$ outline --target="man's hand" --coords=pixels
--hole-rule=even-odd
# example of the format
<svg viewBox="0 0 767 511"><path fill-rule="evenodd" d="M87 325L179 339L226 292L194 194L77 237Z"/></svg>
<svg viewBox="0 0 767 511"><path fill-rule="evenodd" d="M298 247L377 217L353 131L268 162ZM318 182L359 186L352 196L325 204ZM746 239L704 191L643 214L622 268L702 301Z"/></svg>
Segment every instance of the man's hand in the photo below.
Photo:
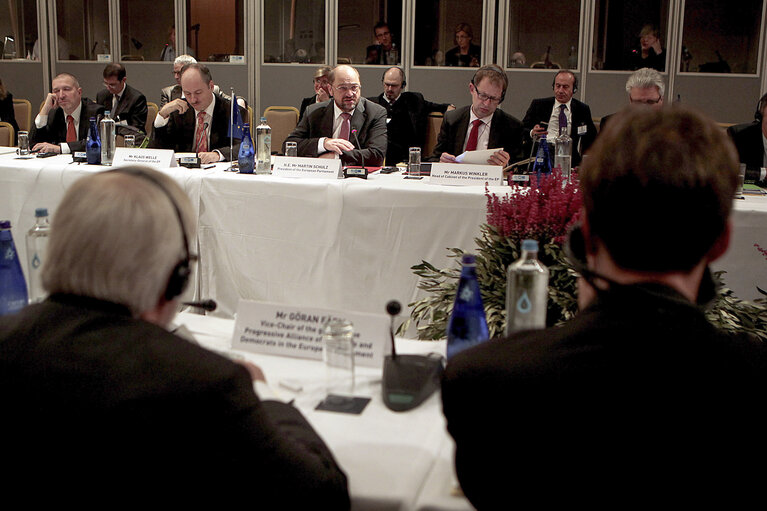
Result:
<svg viewBox="0 0 767 511"><path fill-rule="evenodd" d="M440 157L440 158L439 162L444 163L457 163L455 156L445 152L443 152Z"/></svg>
<svg viewBox="0 0 767 511"><path fill-rule="evenodd" d="M324 147L326 150L334 153L340 155L345 151L350 151L355 149L355 147L350 141L343 139L337 138L335 139L331 138L327 138L324 142Z"/></svg>
<svg viewBox="0 0 767 511"><path fill-rule="evenodd" d="M162 118L168 118L173 112L177 111L181 114L183 114L190 108L189 104L186 100L182 98L177 99L172 101L163 106L158 113Z"/></svg>
<svg viewBox="0 0 767 511"><path fill-rule="evenodd" d="M201 152L197 154L200 159L202 164L216 163L220 161L220 157L219 153L215 152Z"/></svg>
<svg viewBox="0 0 767 511"><path fill-rule="evenodd" d="M508 164L510 157L508 153L501 149L499 149L488 159L487 163L490 165L499 165L504 167Z"/></svg>
<svg viewBox="0 0 767 511"><path fill-rule="evenodd" d="M655 38L655 42L651 46L657 55L661 54L662 49L660 41L658 38Z"/></svg>
<svg viewBox="0 0 767 511"><path fill-rule="evenodd" d="M447 111L455 110L456 109L455 105L451 104L449 105L448 106L446 110Z"/></svg>
<svg viewBox="0 0 767 511"><path fill-rule="evenodd" d="M48 152L61 153L61 147L56 144L52 144L44 142L41 142L34 145L31 152L41 152L46 153Z"/></svg>
<svg viewBox="0 0 767 511"><path fill-rule="evenodd" d="M57 99L56 95L52 93L48 93L46 98L40 110L39 114L45 116L49 114L50 110L54 109L58 106Z"/></svg>
<svg viewBox="0 0 767 511"><path fill-rule="evenodd" d="M537 124L536 124L531 133L531 138L535 136L540 136L546 134L547 134L547 128L544 127Z"/></svg>

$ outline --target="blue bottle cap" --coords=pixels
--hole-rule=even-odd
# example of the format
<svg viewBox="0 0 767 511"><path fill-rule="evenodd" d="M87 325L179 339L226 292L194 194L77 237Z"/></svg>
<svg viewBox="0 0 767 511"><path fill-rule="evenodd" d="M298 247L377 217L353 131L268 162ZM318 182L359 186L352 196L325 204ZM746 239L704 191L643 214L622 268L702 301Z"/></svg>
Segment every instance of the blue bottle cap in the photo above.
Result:
<svg viewBox="0 0 767 511"><path fill-rule="evenodd" d="M36 208L35 212L35 216L36 218L48 216L48 212L47 208Z"/></svg>
<svg viewBox="0 0 767 511"><path fill-rule="evenodd" d="M475 264L475 256L471 254L464 254L462 257L462 263L463 265L470 264Z"/></svg>
<svg viewBox="0 0 767 511"><path fill-rule="evenodd" d="M535 251L536 253L539 249L538 242L537 240L532 240L526 239L528 240L523 240L522 246L522 250L531 252Z"/></svg>

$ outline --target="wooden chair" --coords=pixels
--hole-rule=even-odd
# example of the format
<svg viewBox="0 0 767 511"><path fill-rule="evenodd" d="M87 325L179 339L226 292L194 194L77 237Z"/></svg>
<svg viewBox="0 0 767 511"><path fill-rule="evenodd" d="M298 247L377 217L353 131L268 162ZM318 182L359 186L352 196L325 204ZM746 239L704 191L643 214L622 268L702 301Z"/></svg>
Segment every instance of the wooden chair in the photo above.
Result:
<svg viewBox="0 0 767 511"><path fill-rule="evenodd" d="M0 146L6 147L10 147L14 146L14 129L10 123L4 122L0 122Z"/></svg>
<svg viewBox="0 0 767 511"><path fill-rule="evenodd" d="M29 131L31 128L32 117L31 119L31 104L29 100L23 99L18 99L14 98L13 100L14 114L20 131Z"/></svg>
<svg viewBox="0 0 767 511"><path fill-rule="evenodd" d="M285 140L295 128L298 122L299 116L299 110L291 106L270 106L263 112L268 124L271 128L271 145L273 153L282 154L282 147Z"/></svg>
<svg viewBox="0 0 767 511"><path fill-rule="evenodd" d="M430 157L434 151L443 120L444 114L437 112L433 112L429 114L427 121L426 136L422 152L422 161Z"/></svg>
<svg viewBox="0 0 767 511"><path fill-rule="evenodd" d="M147 118L145 126L145 132L147 137L150 139L153 131L153 126L154 122L159 110L158 104L151 102L147 102Z"/></svg>

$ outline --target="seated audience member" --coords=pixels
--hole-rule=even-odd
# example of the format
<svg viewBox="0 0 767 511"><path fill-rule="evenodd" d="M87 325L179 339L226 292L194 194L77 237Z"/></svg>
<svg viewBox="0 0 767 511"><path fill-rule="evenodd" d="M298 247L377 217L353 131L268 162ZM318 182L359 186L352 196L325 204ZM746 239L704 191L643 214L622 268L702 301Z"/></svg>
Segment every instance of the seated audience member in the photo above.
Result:
<svg viewBox="0 0 767 511"><path fill-rule="evenodd" d="M757 106L753 122L729 127L727 131L734 143L739 155L739 161L746 164L748 169L759 169L763 167L767 167L767 120L765 116L767 108L767 93L760 98ZM760 178L763 182L764 177Z"/></svg>
<svg viewBox="0 0 767 511"><path fill-rule="evenodd" d="M366 50L366 64L398 65L400 58L396 43L394 43L390 29L387 23L383 21L379 21L374 27L374 32L377 44L368 46Z"/></svg>
<svg viewBox="0 0 767 511"><path fill-rule="evenodd" d="M52 92L48 94L31 128L29 136L33 151L62 153L66 154L85 150L85 142L89 129L91 116L97 118L103 114L104 110L102 106L82 97L82 90L77 79L69 73L61 73L52 80Z"/></svg>
<svg viewBox="0 0 767 511"><path fill-rule="evenodd" d="M432 112L443 112L456 108L452 105L435 103L425 100L421 93L402 91L406 85L405 72L400 67L391 67L385 71L382 77L384 92L378 96L369 99L387 109L387 129L388 137L386 159L387 166L409 160L409 148L417 146L423 148L427 127L427 115Z"/></svg>
<svg viewBox="0 0 767 511"><path fill-rule="evenodd" d="M629 104L636 105L645 105L657 110L663 107L663 98L665 91L665 83L662 76L658 71L648 68L643 68L636 71L630 75L626 83L625 89L628 95ZM601 118L600 125L600 132L604 130L607 124L614 114L610 114Z"/></svg>
<svg viewBox="0 0 767 511"><path fill-rule="evenodd" d="M331 85L329 78L332 68L328 66L320 66L315 72L313 82L315 94L302 100L300 107L299 117L299 121L303 118L306 108L312 104L319 103L326 101L332 97Z"/></svg>
<svg viewBox="0 0 767 511"><path fill-rule="evenodd" d="M661 72L665 71L665 65L666 55L661 45L659 37L660 35L658 30L653 24L648 24L643 27L639 35L640 41L640 45L639 49L632 50L630 57L630 65L633 70L644 68L651 68Z"/></svg>
<svg viewBox="0 0 767 511"><path fill-rule="evenodd" d="M338 65L329 76L332 84L333 100L309 106L298 125L285 141L296 141L298 156L329 158L340 158L344 165L378 166L383 164L387 143L386 110L378 104L361 97L361 87L359 75L356 69L347 65Z"/></svg>
<svg viewBox="0 0 767 511"><path fill-rule="evenodd" d="M473 32L471 26L467 23L459 23L455 29L455 43L457 46L449 50L445 54L445 65L449 66L472 67L479 67L481 59L481 46L470 43L473 39Z"/></svg>
<svg viewBox="0 0 767 511"><path fill-rule="evenodd" d="M175 58L173 65L173 73L176 84L166 87L161 90L161 96L160 109L169 102L184 97L180 82L181 71L185 65L197 63L195 58L187 54ZM227 100L231 101L231 97L220 90L218 85L214 85L214 94ZM248 108L245 104L239 100L243 99L238 96L238 104L244 108Z"/></svg>
<svg viewBox="0 0 767 511"><path fill-rule="evenodd" d="M123 123L142 132L146 131L147 103L145 96L139 91L127 84L126 70L120 63L111 63L106 66L103 72L105 90L100 91L97 95L96 102L111 112L111 116L119 124Z"/></svg>
<svg viewBox="0 0 767 511"><path fill-rule="evenodd" d="M555 75L552 85L554 96L544 98L534 99L531 103L522 122L526 133L532 139L544 134L550 137L555 137L559 135L559 126L568 126L568 134L572 139L572 166L580 165L582 155L590 146L596 137L597 131L593 122L589 106L572 97L577 90L578 81L573 72L568 70L559 70ZM541 124L548 123L548 128Z"/></svg>
<svg viewBox="0 0 767 511"><path fill-rule="evenodd" d="M767 373L767 346L747 334L732 335L719 330L708 321L701 306L714 297L714 285L707 267L727 250L731 229L730 217L737 180L737 163L733 146L715 122L684 108L656 110L633 107L619 114L597 141L579 174L583 203L580 227L570 236L571 258L579 274L579 314L562 326L521 332L460 352L448 362L442 385L443 408L449 431L456 441L456 470L463 491L477 509L505 509L512 502L534 501L543 507L557 503L603 507L630 499L632 503L700 502L721 491L732 497L731 476L753 471L749 460L763 458L765 420L761 406Z"/></svg>
<svg viewBox="0 0 767 511"><path fill-rule="evenodd" d="M154 123L155 131L155 147L167 149L172 149L176 152L197 152L202 163L210 163L220 161L229 161L232 153L236 159L239 149L239 142L237 138L230 153L230 140L228 134L231 116L231 101L214 94L214 85L209 69L204 64L187 64L181 71L181 87L185 96L169 102L160 109ZM247 112L240 107L241 119L247 119Z"/></svg>
<svg viewBox="0 0 767 511"><path fill-rule="evenodd" d="M473 104L452 111L446 112L431 160L446 163L456 163L455 157L466 151L493 149L498 149L488 160L487 164L504 166L522 159L523 130L520 121L499 109L499 105L504 99L508 85L508 80L504 71L495 64L480 67L468 85Z"/></svg>
<svg viewBox="0 0 767 511"><path fill-rule="evenodd" d="M41 277L50 297L13 315L0 318L0 383L5 413L0 430L8 435L2 458L15 468L6 478L7 493L28 494L24 489L46 487L41 498L88 508L104 507L105 497L116 503L177 500L184 503L248 489L258 496L259 509L349 509L346 478L323 441L293 406L275 401L262 401L254 392L252 379L264 380L262 370L249 363L237 364L167 331L189 279L194 255L190 253L195 230L192 204L172 178L147 168L131 167L85 176L70 187L54 213L47 259Z"/></svg>
<svg viewBox="0 0 767 511"><path fill-rule="evenodd" d="M5 88L1 79L0 80L0 122L7 122L14 128L14 140L11 141L12 145L16 145L16 139L19 129L15 116L15 113L13 105L13 95Z"/></svg>

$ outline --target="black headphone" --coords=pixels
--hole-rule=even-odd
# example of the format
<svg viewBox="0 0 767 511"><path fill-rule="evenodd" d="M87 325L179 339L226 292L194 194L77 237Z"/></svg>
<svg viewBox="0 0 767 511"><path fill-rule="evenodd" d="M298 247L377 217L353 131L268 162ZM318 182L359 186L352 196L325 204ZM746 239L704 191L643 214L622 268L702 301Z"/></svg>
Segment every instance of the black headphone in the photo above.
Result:
<svg viewBox="0 0 767 511"><path fill-rule="evenodd" d="M124 168L114 169L106 172L114 172L121 173L137 177L145 180L151 183L160 190L168 199L174 210L181 230L184 248L184 258L176 264L171 271L164 293L164 297L168 302L181 295L185 290L189 282L191 274L191 259L197 257L190 254L188 241L180 209L170 193L156 178L136 168L129 168Z"/></svg>
<svg viewBox="0 0 767 511"><path fill-rule="evenodd" d="M578 89L578 78L576 74L572 71L566 69L562 69L558 71L557 72L552 81L552 89L554 89L556 80L557 77L561 74L567 73L572 75L574 77L573 90L573 95Z"/></svg>
<svg viewBox="0 0 767 511"><path fill-rule="evenodd" d="M472 77L471 82L475 89L477 89L477 86L475 80L477 73L484 70L492 70L497 72L503 76L502 80L505 85L503 88L502 94L499 103L503 102L505 98L506 90L508 87L508 78L503 70L500 66L493 64L487 64L477 69Z"/></svg>
<svg viewBox="0 0 767 511"><path fill-rule="evenodd" d="M762 113L764 109L767 104L767 94L764 94L760 99L757 104L756 109L754 116L755 121L761 122L763 117Z"/></svg>
<svg viewBox="0 0 767 511"><path fill-rule="evenodd" d="M391 66L384 70L381 80L383 83L385 76L385 75L388 71L392 69L396 69L400 71L401 76L402 80L401 87L402 87L404 88L407 84L406 77L405 73L403 69L397 66Z"/></svg>

